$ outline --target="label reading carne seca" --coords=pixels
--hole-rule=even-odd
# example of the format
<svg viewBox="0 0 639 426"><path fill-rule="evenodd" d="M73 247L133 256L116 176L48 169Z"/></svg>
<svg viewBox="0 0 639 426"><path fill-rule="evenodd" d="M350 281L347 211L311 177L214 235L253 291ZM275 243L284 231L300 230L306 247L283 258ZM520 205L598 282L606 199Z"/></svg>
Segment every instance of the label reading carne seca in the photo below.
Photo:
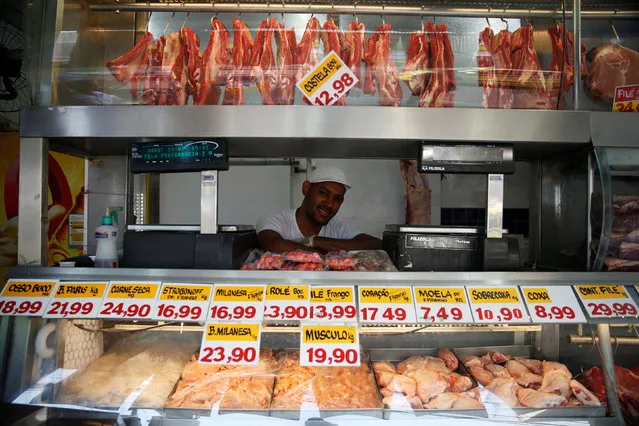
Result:
<svg viewBox="0 0 639 426"><path fill-rule="evenodd" d="M159 284L157 283L122 283L112 282L106 298L113 299L123 298L142 299L155 299Z"/></svg>
<svg viewBox="0 0 639 426"><path fill-rule="evenodd" d="M120 282L112 281L109 285L107 292L103 300L98 317L103 318L150 319L154 317L156 306L156 300L160 287L160 282Z"/></svg>

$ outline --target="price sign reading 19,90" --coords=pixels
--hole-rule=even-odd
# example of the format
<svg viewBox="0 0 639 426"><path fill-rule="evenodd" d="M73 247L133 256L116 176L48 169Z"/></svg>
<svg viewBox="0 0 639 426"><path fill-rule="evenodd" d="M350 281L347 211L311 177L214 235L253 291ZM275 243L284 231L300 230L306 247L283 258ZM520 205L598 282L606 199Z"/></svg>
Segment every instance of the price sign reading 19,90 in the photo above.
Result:
<svg viewBox="0 0 639 426"><path fill-rule="evenodd" d="M396 287L368 286L366 287L358 287L359 295L359 317L360 323L417 323L412 296L412 291L410 287Z"/></svg>
<svg viewBox="0 0 639 426"><path fill-rule="evenodd" d="M521 298L517 287L477 287L470 286L466 287L470 301L473 317L475 323L487 323L491 324L500 323L529 323L530 319Z"/></svg>
<svg viewBox="0 0 639 426"><path fill-rule="evenodd" d="M240 321L261 322L264 314L264 301L265 285L246 285L216 284L214 288L212 300L209 310L208 318L212 321Z"/></svg>
<svg viewBox="0 0 639 426"><path fill-rule="evenodd" d="M639 309L634 301L629 295L623 285L575 285L578 295L590 318L612 318L637 317L639 314Z"/></svg>
<svg viewBox="0 0 639 426"><path fill-rule="evenodd" d="M583 323L587 322L585 317L571 287L569 286L550 286L548 287L522 287L521 289L524 295L524 299L534 323Z"/></svg>
<svg viewBox="0 0 639 426"><path fill-rule="evenodd" d="M109 282L59 282L52 297L45 311L43 317L48 318L82 318L89 319L98 317L99 308Z"/></svg>
<svg viewBox="0 0 639 426"><path fill-rule="evenodd" d="M188 322L204 322L206 319L206 312L210 301L211 285L201 284L163 283L155 311L154 319L161 320Z"/></svg>
<svg viewBox="0 0 639 426"><path fill-rule="evenodd" d="M199 362L205 364L211 364L234 365L243 364L254 365L259 362L260 338L260 323L254 323L241 324L233 323L221 323L207 322L204 330L199 357Z"/></svg>
<svg viewBox="0 0 639 426"><path fill-rule="evenodd" d="M309 321L324 322L357 322L357 310L355 300L355 292L353 286L314 286L311 288L310 311L310 316Z"/></svg>
<svg viewBox="0 0 639 426"><path fill-rule="evenodd" d="M466 293L464 287L444 287L440 288L432 287L418 287L413 287L414 292L417 317L419 322L434 323L473 323L473 318L466 297Z"/></svg>
<svg viewBox="0 0 639 426"><path fill-rule="evenodd" d="M42 316L45 310L47 304L53 292L57 282L56 280L18 280L10 279L6 284L0 296L0 315L7 316Z"/></svg>
<svg viewBox="0 0 639 426"><path fill-rule="evenodd" d="M310 317L310 285L298 285L294 284L288 285L282 285L268 284L266 288L264 315L264 320L304 320Z"/></svg>
<svg viewBox="0 0 639 426"><path fill-rule="evenodd" d="M112 281L109 285L107 292L102 302L99 314L99 318L138 319L152 319L156 303L156 299L160 286L160 282L118 282Z"/></svg>
<svg viewBox="0 0 639 426"><path fill-rule="evenodd" d="M300 361L300 365L305 366L360 366L360 357L358 333L358 329L356 324L348 325L315 325L303 324L301 328Z"/></svg>

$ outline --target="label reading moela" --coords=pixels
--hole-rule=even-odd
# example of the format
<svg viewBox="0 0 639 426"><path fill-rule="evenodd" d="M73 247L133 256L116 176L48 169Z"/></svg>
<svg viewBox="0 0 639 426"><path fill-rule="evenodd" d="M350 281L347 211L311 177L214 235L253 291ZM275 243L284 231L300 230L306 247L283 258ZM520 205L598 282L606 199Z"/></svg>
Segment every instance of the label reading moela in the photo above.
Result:
<svg viewBox="0 0 639 426"><path fill-rule="evenodd" d="M365 287L358 287L359 301L359 323L417 323L411 287L395 287L373 286L367 286Z"/></svg>
<svg viewBox="0 0 639 426"><path fill-rule="evenodd" d="M229 323L221 323L207 322L205 328L202 339L199 357L199 362L205 364L240 365L256 365L259 361L260 340L261 336L259 323L249 323L245 324Z"/></svg>
<svg viewBox="0 0 639 426"><path fill-rule="evenodd" d="M265 285L215 284L213 292L213 296L208 315L209 320L230 321L242 321L261 322L264 314Z"/></svg>
<svg viewBox="0 0 639 426"><path fill-rule="evenodd" d="M358 328L356 324L346 325L316 325L302 324L300 340L300 365L305 366L356 366L360 365L360 358L358 332Z"/></svg>
<svg viewBox="0 0 639 426"><path fill-rule="evenodd" d="M170 320L184 322L204 322L206 319L207 312L210 301L210 297L213 285L209 284L166 283L163 283L160 291L160 295L156 305L154 319L161 320Z"/></svg>
<svg viewBox="0 0 639 426"><path fill-rule="evenodd" d="M522 287L521 289L524 295L524 299L532 319L533 323L585 323L586 319L582 311L578 301L571 287L569 286L550 286L548 287Z"/></svg>
<svg viewBox="0 0 639 426"><path fill-rule="evenodd" d="M32 280L10 279L5 285L0 297L0 316L42 316L49 301L53 294L54 289L57 283L57 280Z"/></svg>
<svg viewBox="0 0 639 426"><path fill-rule="evenodd" d="M55 290L53 296L50 300L43 316L46 318L81 318L88 319L97 318L103 297L109 282L59 282Z"/></svg>
<svg viewBox="0 0 639 426"><path fill-rule="evenodd" d="M623 285L593 284L591 285L579 285L575 286L576 291L590 318L616 318L637 317L639 310L636 303L629 295Z"/></svg>
<svg viewBox="0 0 639 426"><path fill-rule="evenodd" d="M472 314L467 300L465 287L423 287L415 286L413 288L415 299L415 305L418 322L435 323L473 323Z"/></svg>
<svg viewBox="0 0 639 426"><path fill-rule="evenodd" d="M154 315L155 308L160 286L160 282L121 282L111 281L109 285L107 292L103 300L98 317L101 318L151 319Z"/></svg>
<svg viewBox="0 0 639 426"><path fill-rule="evenodd" d="M266 289L264 316L265 320L304 320L310 317L310 285L305 285L289 284L285 285L275 284L267 284Z"/></svg>
<svg viewBox="0 0 639 426"><path fill-rule="evenodd" d="M328 322L357 322L357 309L355 301L355 293L354 286L311 286L310 315L309 321Z"/></svg>
<svg viewBox="0 0 639 426"><path fill-rule="evenodd" d="M530 319L517 287L481 287L467 286L466 289L470 300L470 304L473 317L475 323L529 323Z"/></svg>

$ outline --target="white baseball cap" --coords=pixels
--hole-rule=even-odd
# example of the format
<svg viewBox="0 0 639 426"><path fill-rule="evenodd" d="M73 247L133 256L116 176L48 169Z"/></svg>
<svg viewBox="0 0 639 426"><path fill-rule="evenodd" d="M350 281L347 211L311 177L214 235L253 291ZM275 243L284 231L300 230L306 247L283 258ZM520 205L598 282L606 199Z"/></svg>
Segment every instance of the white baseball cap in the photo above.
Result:
<svg viewBox="0 0 639 426"><path fill-rule="evenodd" d="M319 166L312 171L308 179L309 183L330 182L336 182L344 185L347 190L351 188L349 184L343 171L337 167L327 166Z"/></svg>

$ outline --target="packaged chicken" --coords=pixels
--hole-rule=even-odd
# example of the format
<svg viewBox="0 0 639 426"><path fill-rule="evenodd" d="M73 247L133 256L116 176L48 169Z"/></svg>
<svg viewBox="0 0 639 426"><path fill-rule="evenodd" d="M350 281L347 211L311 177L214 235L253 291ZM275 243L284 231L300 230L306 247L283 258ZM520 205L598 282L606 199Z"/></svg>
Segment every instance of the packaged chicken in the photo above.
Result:
<svg viewBox="0 0 639 426"><path fill-rule="evenodd" d="M171 408L205 409L209 410L216 407L222 410L267 410L270 404L274 379L275 375L281 364L269 348L260 351L260 359L257 365L245 365L233 366L200 364L197 359L197 355L193 355L191 362L185 366L175 390L167 400L166 407Z"/></svg>
<svg viewBox="0 0 639 426"><path fill-rule="evenodd" d="M271 406L271 411L278 410L293 410L298 411L306 409L335 410L346 410L379 409L380 416L382 406L373 375L364 358L360 367L304 367L299 365L299 352L286 353L286 358L276 377Z"/></svg>
<svg viewBox="0 0 639 426"><path fill-rule="evenodd" d="M383 402L387 408L402 411L444 409L481 409L483 405L476 384L466 375L459 374L457 357L448 349L441 349L430 356L420 354L410 356L397 363L386 361L373 362L373 368L381 393L384 397Z"/></svg>
<svg viewBox="0 0 639 426"><path fill-rule="evenodd" d="M161 408L177 382L181 372L193 352L197 349L201 336L195 333L176 334L153 331L134 334L116 343L101 357L63 383L58 398L59 403L91 407L118 408L128 404L132 407Z"/></svg>
<svg viewBox="0 0 639 426"><path fill-rule="evenodd" d="M388 255L384 250L362 250L358 251L349 251L348 253L356 262L354 270L358 271L397 272L397 269Z"/></svg>

